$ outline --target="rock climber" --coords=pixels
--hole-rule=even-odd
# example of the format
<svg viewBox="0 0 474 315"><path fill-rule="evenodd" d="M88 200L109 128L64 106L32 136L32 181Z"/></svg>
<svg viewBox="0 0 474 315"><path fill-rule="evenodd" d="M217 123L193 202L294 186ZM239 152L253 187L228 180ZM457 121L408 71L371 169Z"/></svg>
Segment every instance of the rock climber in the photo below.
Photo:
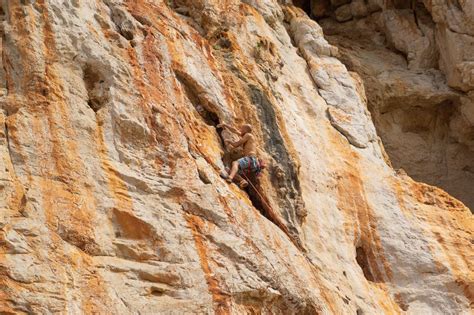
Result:
<svg viewBox="0 0 474 315"><path fill-rule="evenodd" d="M227 182L231 183L236 175L248 175L252 173L258 176L265 167L263 161L258 159L257 154L256 141L254 136L252 133L252 129L251 125L247 124L242 125L239 130L222 122L216 127L224 128L237 135L241 138L235 142L227 140L226 145L232 148L236 148L243 145L243 157L234 161L233 160L229 175L225 174L223 176ZM239 184L240 188L245 188L248 184L246 180L241 180Z"/></svg>

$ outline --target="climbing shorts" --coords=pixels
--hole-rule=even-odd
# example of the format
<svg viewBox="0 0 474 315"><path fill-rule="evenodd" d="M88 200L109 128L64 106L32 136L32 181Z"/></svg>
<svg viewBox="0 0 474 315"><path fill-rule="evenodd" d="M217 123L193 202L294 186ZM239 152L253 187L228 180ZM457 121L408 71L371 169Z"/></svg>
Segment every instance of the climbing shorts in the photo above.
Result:
<svg viewBox="0 0 474 315"><path fill-rule="evenodd" d="M259 159L254 156L246 156L244 157L243 157L238 160L239 168L239 173L240 175L245 174L255 173L257 175L262 171Z"/></svg>

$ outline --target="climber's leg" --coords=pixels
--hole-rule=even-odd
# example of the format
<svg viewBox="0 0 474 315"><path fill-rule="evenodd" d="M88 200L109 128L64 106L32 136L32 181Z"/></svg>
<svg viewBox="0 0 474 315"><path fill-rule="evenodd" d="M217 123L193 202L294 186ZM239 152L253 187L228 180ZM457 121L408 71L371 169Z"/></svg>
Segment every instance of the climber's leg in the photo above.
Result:
<svg viewBox="0 0 474 315"><path fill-rule="evenodd" d="M238 171L239 166L239 162L237 161L233 161L232 164L231 170L229 175L227 179L225 179L229 182L232 182L233 178L234 178Z"/></svg>

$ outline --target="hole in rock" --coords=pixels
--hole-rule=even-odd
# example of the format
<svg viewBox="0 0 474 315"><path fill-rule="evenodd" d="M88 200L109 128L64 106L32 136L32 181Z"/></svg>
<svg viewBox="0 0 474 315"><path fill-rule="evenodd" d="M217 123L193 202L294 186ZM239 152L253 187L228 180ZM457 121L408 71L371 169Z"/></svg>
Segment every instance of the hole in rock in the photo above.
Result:
<svg viewBox="0 0 474 315"><path fill-rule="evenodd" d="M356 250L356 260L358 264L361 268L365 277L368 281L374 282L374 277L370 269L369 261L366 252L363 247L357 247Z"/></svg>
<svg viewBox="0 0 474 315"><path fill-rule="evenodd" d="M87 102L89 107L95 112L96 112L106 105L109 99L109 87L106 85L104 77L96 68L91 65L86 65L83 70L83 78L88 95L88 98Z"/></svg>
<svg viewBox="0 0 474 315"><path fill-rule="evenodd" d="M293 4L298 7L302 9L308 16L315 19L319 19L333 15L334 11L337 7L331 4L331 0L293 0ZM366 1L368 0L363 0Z"/></svg>
<svg viewBox="0 0 474 315"><path fill-rule="evenodd" d="M156 296L161 296L165 294L166 290L162 288L158 287L151 287L150 290L150 294Z"/></svg>

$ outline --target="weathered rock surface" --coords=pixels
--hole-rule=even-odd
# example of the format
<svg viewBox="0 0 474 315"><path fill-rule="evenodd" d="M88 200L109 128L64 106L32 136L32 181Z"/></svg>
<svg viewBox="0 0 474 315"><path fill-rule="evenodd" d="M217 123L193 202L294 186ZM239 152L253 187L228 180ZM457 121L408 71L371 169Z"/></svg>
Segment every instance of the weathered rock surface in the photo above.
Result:
<svg viewBox="0 0 474 315"><path fill-rule="evenodd" d="M474 40L472 24L474 13L467 1L458 7L448 1L424 2L399 2L395 5L389 6L364 18L354 19L346 23L340 23L333 19L326 19L321 22L330 42L339 48L340 58L347 67L361 76L367 93L368 105L380 136L395 168L403 168L415 179L442 187L473 209L474 205L474 121L473 116L474 108L473 87L469 82L471 75L468 66L474 57L473 46L470 41Z"/></svg>
<svg viewBox="0 0 474 315"><path fill-rule="evenodd" d="M362 58L384 57L404 65L403 71L392 71L392 63L386 63L385 80L379 80L393 94L383 106L404 113L396 98L410 97L421 100L420 108L432 113L432 104L460 103L450 120L438 117L440 127L447 125L466 147L472 139L465 126L472 126L472 93L461 94L443 85L432 93L442 74L434 70L423 72L426 81L406 70L404 58L381 48L366 56L361 42L359 51L340 46L340 51L326 41L319 25L287 1L266 0L230 1L204 0L103 0L1 1L2 39L0 146L0 313L184 314L189 313L278 314L370 314L393 313L470 314L473 301L473 217L466 206L438 188L415 182L406 173L393 171L365 104L374 90L367 86L369 72L349 72L344 64L350 59L361 67L370 67ZM227 153L221 140L231 136L215 128L219 122L252 124L268 169L255 188L245 192L219 178L219 172L236 153ZM458 68L454 69L453 86L470 87ZM352 16L361 16L360 4L350 6ZM442 72L456 66L445 59ZM402 122L390 124L395 128L405 128ZM402 88L399 81L414 83ZM409 111L404 116L420 115ZM416 53L415 63L422 61Z"/></svg>

